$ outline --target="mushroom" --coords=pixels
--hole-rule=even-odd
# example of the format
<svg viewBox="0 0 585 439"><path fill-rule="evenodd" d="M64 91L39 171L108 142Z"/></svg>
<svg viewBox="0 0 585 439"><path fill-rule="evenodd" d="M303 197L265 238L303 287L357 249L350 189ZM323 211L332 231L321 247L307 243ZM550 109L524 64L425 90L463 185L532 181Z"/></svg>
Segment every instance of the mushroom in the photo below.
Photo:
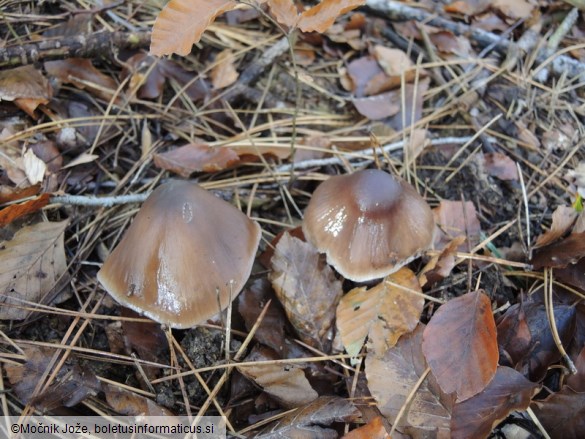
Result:
<svg viewBox="0 0 585 439"><path fill-rule="evenodd" d="M118 302L158 322L177 328L188 328L204 321L226 308L242 289L250 274L260 239L261 231L259 225L233 206L194 184L183 181L172 181L157 188L147 199L121 241L107 258L97 276L102 285Z"/></svg>
<svg viewBox="0 0 585 439"><path fill-rule="evenodd" d="M396 271L417 257L432 244L434 227L432 211L422 197L408 183L381 170L362 170L349 175L331 177L320 185L314 192L305 212L303 223L303 231L307 240L321 252L326 253L328 262L343 276L354 281L361 282L383 277Z"/></svg>

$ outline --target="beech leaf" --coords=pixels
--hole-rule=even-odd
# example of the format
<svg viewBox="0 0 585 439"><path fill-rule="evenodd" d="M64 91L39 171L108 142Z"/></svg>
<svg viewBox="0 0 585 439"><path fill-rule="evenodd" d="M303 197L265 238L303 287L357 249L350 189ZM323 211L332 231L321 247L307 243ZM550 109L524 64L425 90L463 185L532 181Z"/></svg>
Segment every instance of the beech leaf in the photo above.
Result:
<svg viewBox="0 0 585 439"><path fill-rule="evenodd" d="M29 311L23 309L24 301L36 303L55 288L60 286L67 271L64 249L64 239L63 234L68 221L60 222L44 222L22 228L14 236L11 240L0 243L0 290L4 292L0 299L0 319L7 319L22 320L28 316Z"/></svg>
<svg viewBox="0 0 585 439"><path fill-rule="evenodd" d="M303 341L326 353L329 349L335 310L342 294L342 286L340 281L336 279L333 271L325 262L324 258L310 245L285 233L276 246L275 253L271 260L272 270L269 276L278 298L282 304L289 319Z"/></svg>
<svg viewBox="0 0 585 439"><path fill-rule="evenodd" d="M413 272L407 268L403 268L389 276L379 284L369 290L364 287L353 289L342 298L337 308L337 317L336 322L345 348L350 355L355 356L359 353L368 334L374 351L377 355L382 356L387 349L395 345L401 335L412 331L417 325L424 306L424 298L400 288L400 286L417 292L421 292L417 279Z"/></svg>
<svg viewBox="0 0 585 439"><path fill-rule="evenodd" d="M154 155L154 162L157 167L173 172L183 177L188 178L193 172L215 172L226 168L235 164L239 161L239 157L232 149L225 147L209 147L208 145L199 143L191 143L165 152Z"/></svg>
<svg viewBox="0 0 585 439"><path fill-rule="evenodd" d="M337 17L364 4L366 0L322 0L319 4L303 12L300 17L297 26L302 32L314 32L323 33L331 26Z"/></svg>
<svg viewBox="0 0 585 439"><path fill-rule="evenodd" d="M442 390L446 393L456 392L458 402L466 400L483 390L493 378L498 364L498 347L496 335L496 328L489 297L480 291L475 291L453 299L440 307L431 319L424 332L422 348L428 363Z"/></svg>

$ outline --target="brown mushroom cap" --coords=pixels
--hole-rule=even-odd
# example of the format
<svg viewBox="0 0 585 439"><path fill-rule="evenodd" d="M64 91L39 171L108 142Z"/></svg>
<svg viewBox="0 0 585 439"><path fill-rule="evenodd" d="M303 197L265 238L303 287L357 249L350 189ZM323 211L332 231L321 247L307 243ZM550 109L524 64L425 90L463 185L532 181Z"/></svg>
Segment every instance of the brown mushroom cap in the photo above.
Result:
<svg viewBox="0 0 585 439"><path fill-rule="evenodd" d="M230 204L218 198L195 184L183 181L173 181L162 185L151 194L138 213L121 241L105 261L97 276L104 288L120 303L159 322L178 328L191 327L206 320L226 308L242 289L250 274L261 235L260 226Z"/></svg>
<svg viewBox="0 0 585 439"><path fill-rule="evenodd" d="M326 253L328 263L334 266L336 270L346 278L360 282L382 277L392 273L418 256L432 244L434 222L431 209L413 187L404 181L380 170L362 170L349 175L334 176L322 183L314 192L305 212L303 224L303 231L307 240L321 252Z"/></svg>

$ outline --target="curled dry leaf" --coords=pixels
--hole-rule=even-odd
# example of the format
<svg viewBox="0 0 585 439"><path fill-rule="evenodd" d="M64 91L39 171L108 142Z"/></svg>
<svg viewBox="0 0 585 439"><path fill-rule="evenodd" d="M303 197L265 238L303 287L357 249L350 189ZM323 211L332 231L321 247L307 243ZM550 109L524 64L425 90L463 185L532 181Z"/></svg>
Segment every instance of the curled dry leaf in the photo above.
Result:
<svg viewBox="0 0 585 439"><path fill-rule="evenodd" d="M30 311L25 310L26 302L38 303L42 299L46 299L51 292L55 295L47 301L54 303L65 300L69 296L62 294L58 294L66 281L67 265L65 258L63 233L67 225L68 221L60 222L44 222L22 228L14 236L11 240L0 243L0 290L4 292L0 299L0 319L8 319L21 320L27 317Z"/></svg>
<svg viewBox="0 0 585 439"><path fill-rule="evenodd" d="M356 406L351 402L342 398L334 396L322 396L310 403L288 414L253 437L258 439L305 438L317 439L324 438L334 438L338 437L337 433L334 429L326 428L334 422L353 422L358 418L360 413Z"/></svg>
<svg viewBox="0 0 585 439"><path fill-rule="evenodd" d="M64 83L69 83L80 89L86 89L94 95L106 101L111 100L116 92L117 86L116 82L110 77L100 72L92 63L90 59L74 58L70 58L65 60L49 61L45 62L45 68L48 74L58 79ZM119 95L115 100L118 105L121 101Z"/></svg>
<svg viewBox="0 0 585 439"><path fill-rule="evenodd" d="M232 51L228 49L225 49L216 56L215 65L210 73L212 84L215 89L219 89L227 87L233 84L237 80L239 75L234 64L234 55Z"/></svg>
<svg viewBox="0 0 585 439"><path fill-rule="evenodd" d="M463 236L458 236L451 241L441 252L440 254L433 256L429 262L425 266L420 273L418 277L421 287L425 286L429 287L446 278L451 272L455 265L455 256L459 247L465 242L466 238Z"/></svg>
<svg viewBox="0 0 585 439"><path fill-rule="evenodd" d="M368 354L366 359L365 370L369 389L378 404L381 413L393 423L415 385L427 368L426 362L421 349L424 325L420 324L412 333L402 336L394 347L387 350L382 358ZM418 389L413 398L408 409L401 418L397 425L398 430L415 438L430 437L448 437L450 426L452 398L443 393L430 374Z"/></svg>
<svg viewBox="0 0 585 439"><path fill-rule="evenodd" d="M56 351L50 348L44 347L30 346L24 348L26 362L22 365L16 365L7 363L3 365L14 392L23 403L30 404L39 410L44 411L51 410L62 406L71 407L79 403L89 396L96 395L101 389L101 384L91 369L80 366L74 354L70 353L67 360L57 372L53 381L45 390L33 397L34 392L41 379L45 379L45 374L48 370L53 371L54 364L52 360Z"/></svg>
<svg viewBox="0 0 585 439"><path fill-rule="evenodd" d="M470 239L469 245L473 247L478 243L481 227L477 216L477 212L473 203L469 201L464 202L460 201L455 201L441 200L439 207L433 209L436 227L434 245L436 249L441 249L448 245L456 236L464 236ZM468 250L461 244L457 250L462 251Z"/></svg>
<svg viewBox="0 0 585 439"><path fill-rule="evenodd" d="M459 402L466 400L480 392L487 386L494 376L498 363L498 347L496 333L496 327L489 297L480 291L475 291L453 299L441 306L431 319L424 332L422 348L427 361L442 390L446 393L455 393Z"/></svg>
<svg viewBox="0 0 585 439"><path fill-rule="evenodd" d="M346 350L350 355L355 356L359 353L366 337L369 337L369 345L372 349L371 353L381 357L387 349L395 345L400 336L415 329L417 325L424 306L424 297L416 294L421 292L420 286L414 273L407 268L402 268L397 272L390 275L379 284L369 289L365 287L355 288L343 297L338 305L336 323L341 335L341 339Z"/></svg>
<svg viewBox="0 0 585 439"><path fill-rule="evenodd" d="M538 237L533 247L534 248L544 247L556 241L566 234L575 222L578 214L573 207L560 205L553 211L551 229L546 231Z"/></svg>
<svg viewBox="0 0 585 439"><path fill-rule="evenodd" d="M17 219L23 216L37 211L41 209L49 203L50 195L51 194L45 193L34 199L22 203L10 205L0 210L0 227L3 227Z"/></svg>
<svg viewBox="0 0 585 439"><path fill-rule="evenodd" d="M235 164L239 161L239 157L232 149L225 147L209 147L208 145L200 143L192 143L171 150L166 152L154 155L154 163L158 167L175 173L185 178L196 172L214 172L225 169Z"/></svg>
<svg viewBox="0 0 585 439"><path fill-rule="evenodd" d="M336 307L342 295L342 286L340 281L336 279L333 271L326 263L317 250L310 245L285 233L276 246L274 255L271 260L272 270L269 276L277 296L282 304L289 319L303 341L319 349L324 352L328 352L332 340L333 322Z"/></svg>
<svg viewBox="0 0 585 439"><path fill-rule="evenodd" d="M526 379L523 375L511 368L499 366L493 379L482 392L465 401L455 404L452 411L451 428L451 438L458 439L488 437L494 426L503 420L513 411L517 410L522 411L527 409L538 385Z"/></svg>
<svg viewBox="0 0 585 439"><path fill-rule="evenodd" d="M237 368L243 375L254 382L286 408L293 408L308 404L317 399L318 394L312 387L307 379L303 370L298 364L286 364L279 363L275 364L266 364L239 366ZM276 360L279 356L267 348L260 347L254 349L244 361L248 362Z"/></svg>

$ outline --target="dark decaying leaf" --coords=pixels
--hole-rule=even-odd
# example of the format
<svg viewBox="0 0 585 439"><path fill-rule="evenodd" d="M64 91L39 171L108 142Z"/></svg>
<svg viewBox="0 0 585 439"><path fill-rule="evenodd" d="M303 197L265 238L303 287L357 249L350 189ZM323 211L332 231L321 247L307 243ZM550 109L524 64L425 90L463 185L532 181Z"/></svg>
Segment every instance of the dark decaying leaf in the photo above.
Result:
<svg viewBox="0 0 585 439"><path fill-rule="evenodd" d="M487 437L495 426L509 415L514 410L525 410L530 404L531 399L538 385L526 379L523 375L511 368L499 366L493 379L482 392L460 403L455 404L452 411L451 426L451 437L455 439L478 438Z"/></svg>
<svg viewBox="0 0 585 439"><path fill-rule="evenodd" d="M466 400L483 390L493 378L498 364L498 350L495 321L492 313L490 299L481 291L475 291L453 299L441 306L431 319L424 332L422 348L427 361L442 390L446 393L455 392L459 402Z"/></svg>
<svg viewBox="0 0 585 439"><path fill-rule="evenodd" d="M287 408L292 408L301 406L309 403L315 400L319 396L313 388L305 376L304 372L300 365L296 364L287 364L279 363L277 364L265 364L238 366L239 372L246 377L254 382L268 394L274 398L283 406ZM245 358L244 362L267 361L278 359L280 357L268 348L262 347L257 347Z"/></svg>
<svg viewBox="0 0 585 439"><path fill-rule="evenodd" d="M559 361L561 356L554 342L543 303L529 302L522 304L515 304L507 310L497 327L499 347L502 351L501 364L512 367L534 382L538 382L544 377L549 366ZM575 307L566 305L554 305L555 321L559 335L564 346L568 346L575 331Z"/></svg>
<svg viewBox="0 0 585 439"><path fill-rule="evenodd" d="M570 439L583 437L583 432L585 432L585 393L576 393L566 386L560 391L549 396L545 399L540 401L533 401L531 406L536 416L543 425L545 429L551 438L560 439Z"/></svg>
<svg viewBox="0 0 585 439"><path fill-rule="evenodd" d="M57 373L49 387L32 397L41 379L46 372L53 372L53 368L56 363L51 361L56 351L50 348L32 346L24 348L26 363L19 366L7 363L3 365L14 392L23 403L33 405L37 410L45 411L64 406L69 407L75 406L89 396L96 395L101 389L101 384L91 370L78 364L77 359L73 354L69 355L67 360Z"/></svg>
<svg viewBox="0 0 585 439"><path fill-rule="evenodd" d="M172 417L174 414L167 409L158 405L150 398L134 393L122 388L109 384L102 385L106 400L110 407L116 412L121 415L128 416L157 416Z"/></svg>
<svg viewBox="0 0 585 439"><path fill-rule="evenodd" d="M421 347L424 325L420 324L415 331L400 338L395 346L387 350L383 357L367 354L365 369L369 390L376 401L381 413L393 423L415 385L426 369L427 365ZM397 426L399 431L410 435L415 438L430 437L448 437L450 426L452 398L442 392L434 380L431 373L416 392L410 405L410 409L405 412Z"/></svg>
<svg viewBox="0 0 585 439"><path fill-rule="evenodd" d="M569 375L566 382L567 386L572 390L579 393L585 393L585 345L574 362L577 372L575 375Z"/></svg>
<svg viewBox="0 0 585 439"><path fill-rule="evenodd" d="M270 307L254 334L254 338L259 342L271 348L277 353L282 354L285 346L284 333L284 327L286 319L284 311L277 299L268 280L264 278L253 281L251 285L243 290L238 297L238 311L242 315L247 329L249 330L255 325L260 314L270 300Z"/></svg>
<svg viewBox="0 0 585 439"><path fill-rule="evenodd" d="M11 240L0 242L0 289L3 293L0 297L0 319L9 319L22 320L28 316L29 311L22 309L25 300L37 304L41 299L51 302L63 301L69 297L67 293L61 290L66 281L67 265L65 258L63 233L69 221L61 222L44 222L22 228L14 236Z"/></svg>
<svg viewBox="0 0 585 439"><path fill-rule="evenodd" d="M531 262L536 270L540 269L544 267L564 268L571 264L577 263L581 258L585 257L585 232L573 233L566 238L562 240L535 250Z"/></svg>
<svg viewBox="0 0 585 439"><path fill-rule="evenodd" d="M333 439L338 437L337 431L332 428L326 428L335 422L351 422L356 420L359 416L359 410L355 407L353 403L343 398L332 396L323 396L285 416L272 425L270 425L259 434L253 437L257 439L279 439L288 438L311 439Z"/></svg>
<svg viewBox="0 0 585 439"><path fill-rule="evenodd" d="M350 355L355 356L359 353L366 338L369 337L369 354L383 355L386 350L395 345L400 336L413 330L417 325L424 306L424 298L416 293L421 291L416 277L412 271L407 268L402 268L397 272L390 275L379 284L369 289L363 287L353 289L342 298L337 308L336 321L345 349ZM399 287L403 287L413 291L406 291Z"/></svg>
<svg viewBox="0 0 585 439"><path fill-rule="evenodd" d="M280 240L276 246L275 253L272 259L272 271L269 276L278 297L283 306L288 317L303 341L326 353L330 349L336 308L343 292L341 282L335 278L334 272L325 262L324 258L310 245L296 238L292 237L287 232Z"/></svg>
<svg viewBox="0 0 585 439"><path fill-rule="evenodd" d="M578 262L574 264L570 264L563 268L554 269L554 278L559 281L585 291L585 258L581 258Z"/></svg>

